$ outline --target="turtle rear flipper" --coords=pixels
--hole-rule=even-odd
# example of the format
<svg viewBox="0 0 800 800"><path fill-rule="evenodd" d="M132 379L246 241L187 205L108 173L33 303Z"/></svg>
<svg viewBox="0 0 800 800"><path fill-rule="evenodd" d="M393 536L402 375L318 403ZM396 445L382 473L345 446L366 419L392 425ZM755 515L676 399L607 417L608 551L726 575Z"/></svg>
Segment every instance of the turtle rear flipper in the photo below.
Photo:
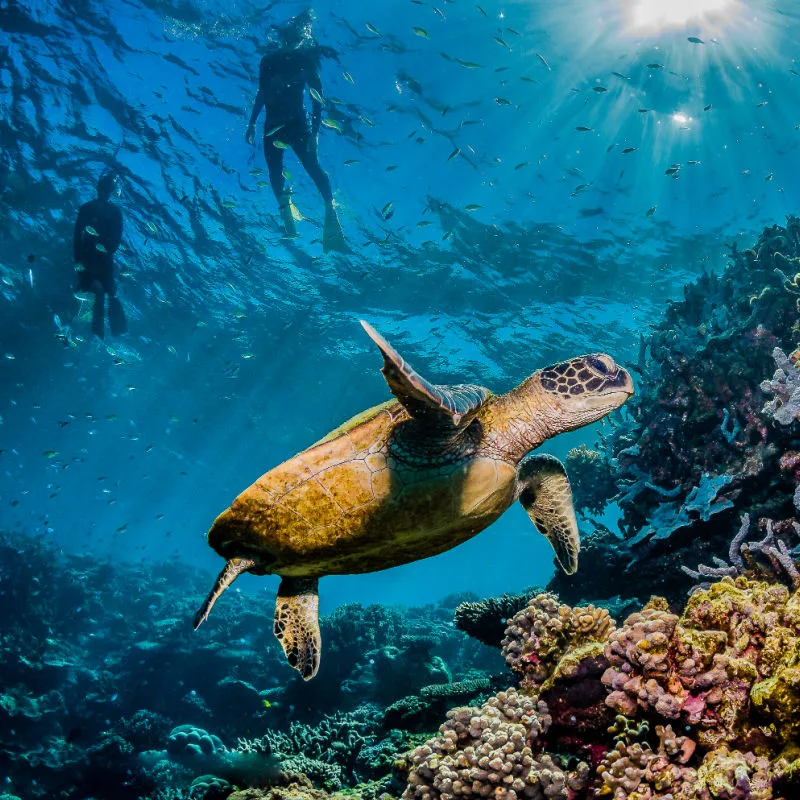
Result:
<svg viewBox="0 0 800 800"><path fill-rule="evenodd" d="M519 499L535 526L548 540L554 549L557 561L566 574L573 574L577 571L580 543L578 527L574 509L571 489L565 468L554 455L527 455L519 464L517 481L520 489Z"/></svg>
<svg viewBox="0 0 800 800"><path fill-rule="evenodd" d="M414 419L431 421L435 423L446 421L456 428L465 428L492 393L484 387L470 384L447 386L431 384L415 371L374 328L362 320L361 325L379 348L384 357L384 365L382 370L391 391Z"/></svg>
<svg viewBox="0 0 800 800"><path fill-rule="evenodd" d="M318 578L293 578L287 577L282 579L277 595L274 622L274 633L283 648L289 664L300 672L304 680L309 680L315 676L319 668L321 645L321 638L318 619Z"/></svg>

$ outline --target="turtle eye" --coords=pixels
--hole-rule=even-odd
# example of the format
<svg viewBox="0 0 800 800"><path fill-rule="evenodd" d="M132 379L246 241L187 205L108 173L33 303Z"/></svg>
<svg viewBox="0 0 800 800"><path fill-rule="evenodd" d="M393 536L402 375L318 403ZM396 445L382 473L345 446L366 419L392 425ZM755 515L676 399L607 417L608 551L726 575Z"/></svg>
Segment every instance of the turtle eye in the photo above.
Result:
<svg viewBox="0 0 800 800"><path fill-rule="evenodd" d="M587 360L589 366L602 375L608 375L613 374L616 370L616 365L612 358L604 354L588 355Z"/></svg>

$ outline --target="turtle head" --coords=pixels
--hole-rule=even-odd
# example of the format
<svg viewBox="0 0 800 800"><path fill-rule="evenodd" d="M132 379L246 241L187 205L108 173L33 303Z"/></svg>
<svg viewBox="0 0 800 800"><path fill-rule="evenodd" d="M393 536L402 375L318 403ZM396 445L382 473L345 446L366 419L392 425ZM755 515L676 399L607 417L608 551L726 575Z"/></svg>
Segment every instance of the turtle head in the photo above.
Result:
<svg viewBox="0 0 800 800"><path fill-rule="evenodd" d="M551 412L548 417L552 422L553 429L551 435L576 429L596 421L623 405L635 392L630 374L606 354L598 353L576 357L541 370L538 374L538 381L544 399Z"/></svg>

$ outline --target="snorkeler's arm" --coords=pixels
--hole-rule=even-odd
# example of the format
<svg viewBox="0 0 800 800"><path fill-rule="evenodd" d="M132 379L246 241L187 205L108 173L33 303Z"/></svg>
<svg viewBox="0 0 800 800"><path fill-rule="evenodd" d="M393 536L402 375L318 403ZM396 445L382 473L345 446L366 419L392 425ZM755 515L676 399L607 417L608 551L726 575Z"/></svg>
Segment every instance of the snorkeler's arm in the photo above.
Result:
<svg viewBox="0 0 800 800"><path fill-rule="evenodd" d="M265 97L263 87L268 79L269 68L266 56L261 61L259 69L259 88L255 98L246 133L246 139L248 143L253 144L255 139L255 125L261 111L265 106Z"/></svg>
<svg viewBox="0 0 800 800"><path fill-rule="evenodd" d="M312 136L316 137L319 131L322 117L322 104L316 99L312 92L311 99L311 106L312 110L311 119L311 124ZM318 97L322 97L322 85L319 70L315 69L310 76L308 80L308 86L316 92Z"/></svg>
<svg viewBox="0 0 800 800"><path fill-rule="evenodd" d="M248 126L250 128L254 128L258 117L265 104L264 96L261 88L259 88L254 103Z"/></svg>

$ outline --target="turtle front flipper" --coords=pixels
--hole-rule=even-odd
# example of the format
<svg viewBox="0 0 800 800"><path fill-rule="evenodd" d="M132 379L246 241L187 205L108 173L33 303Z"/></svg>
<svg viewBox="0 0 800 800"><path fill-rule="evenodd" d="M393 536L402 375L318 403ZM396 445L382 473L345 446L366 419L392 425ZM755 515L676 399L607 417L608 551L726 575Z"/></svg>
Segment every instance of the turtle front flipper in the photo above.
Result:
<svg viewBox="0 0 800 800"><path fill-rule="evenodd" d="M485 387L469 384L449 386L433 385L418 374L374 328L362 320L362 326L381 351L384 358L384 365L382 370L391 391L414 419L436 422L446 421L455 427L465 428L491 394Z"/></svg>
<svg viewBox="0 0 800 800"><path fill-rule="evenodd" d="M526 456L519 464L517 478L519 490L519 499L535 526L549 541L554 549L557 561L566 574L573 574L577 571L580 543L578 527L573 504L571 487L563 464L553 456L541 454Z"/></svg>
<svg viewBox="0 0 800 800"><path fill-rule="evenodd" d="M290 665L299 671L305 681L315 677L319 667L321 647L321 639L318 617L318 578L293 578L287 577L282 579L277 595L274 622L274 634L281 644Z"/></svg>

